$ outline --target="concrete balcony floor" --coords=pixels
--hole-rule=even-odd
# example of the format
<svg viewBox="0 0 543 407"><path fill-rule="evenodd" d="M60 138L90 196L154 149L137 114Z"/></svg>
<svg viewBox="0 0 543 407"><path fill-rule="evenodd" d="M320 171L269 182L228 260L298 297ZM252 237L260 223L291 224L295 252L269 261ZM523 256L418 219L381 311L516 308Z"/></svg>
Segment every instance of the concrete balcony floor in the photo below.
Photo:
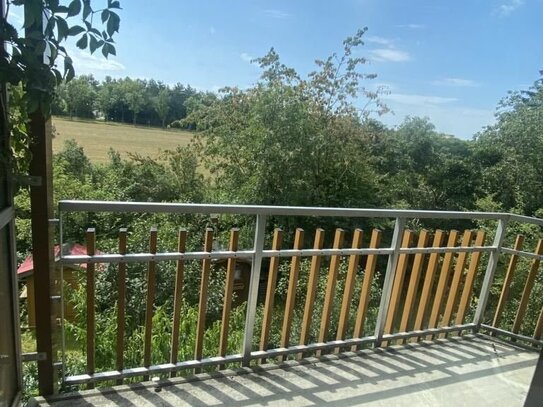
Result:
<svg viewBox="0 0 543 407"><path fill-rule="evenodd" d="M486 337L469 335L461 338L441 339L403 345L395 345L385 349L366 350L306 359L300 362L290 361L280 365L264 365L250 369L227 370L211 374L202 374L189 378L177 378L155 383L145 383L84 391L47 399L39 398L34 401L34 405L59 407L64 406L233 406L241 407L256 406L410 406L523 406L539 356L538 352Z"/></svg>

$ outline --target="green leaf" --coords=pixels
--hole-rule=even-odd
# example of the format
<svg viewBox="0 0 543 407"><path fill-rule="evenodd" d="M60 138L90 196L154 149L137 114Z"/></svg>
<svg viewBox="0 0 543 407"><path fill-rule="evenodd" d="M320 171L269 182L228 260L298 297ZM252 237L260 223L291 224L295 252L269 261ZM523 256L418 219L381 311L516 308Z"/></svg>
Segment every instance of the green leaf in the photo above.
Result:
<svg viewBox="0 0 543 407"><path fill-rule="evenodd" d="M83 34L80 39L76 42L76 46L81 49L86 49L88 44L88 36L87 34Z"/></svg>
<svg viewBox="0 0 543 407"><path fill-rule="evenodd" d="M83 19L85 19L92 13L92 9L90 4L90 0L83 0Z"/></svg>
<svg viewBox="0 0 543 407"><path fill-rule="evenodd" d="M101 47L104 43L105 42L101 40L99 41L93 36L91 34L90 39L90 51L92 55L99 47Z"/></svg>
<svg viewBox="0 0 543 407"><path fill-rule="evenodd" d="M116 55L116 50L114 46L110 43L108 45L109 50L108 48L109 55L110 54L117 56Z"/></svg>
<svg viewBox="0 0 543 407"><path fill-rule="evenodd" d="M83 27L79 26L71 26L68 32L69 37L70 36L76 36L80 34L86 30Z"/></svg>
<svg viewBox="0 0 543 407"><path fill-rule="evenodd" d="M101 19L103 24L104 23L108 20L110 12L106 9L104 9L101 14Z"/></svg>
<svg viewBox="0 0 543 407"><path fill-rule="evenodd" d="M122 8L120 6L120 2L118 1L111 1L108 6L108 8L113 9L118 9Z"/></svg>
<svg viewBox="0 0 543 407"><path fill-rule="evenodd" d="M69 67L66 76L66 81L68 82L74 78L75 76L75 71L73 67Z"/></svg>
<svg viewBox="0 0 543 407"><path fill-rule="evenodd" d="M108 48L109 44L107 43L105 43L102 48L102 53L105 58L109 57L108 56Z"/></svg>
<svg viewBox="0 0 543 407"><path fill-rule="evenodd" d="M57 18L58 41L60 42L67 37L69 29L67 22L62 18L58 17L60 18Z"/></svg>
<svg viewBox="0 0 543 407"><path fill-rule="evenodd" d="M114 33L119 31L120 19L118 15L112 12L110 12L110 16L107 22L107 26L106 29L109 36L112 36Z"/></svg>
<svg viewBox="0 0 543 407"><path fill-rule="evenodd" d="M47 44L45 40L42 40L37 43L37 44L34 51L36 55L41 55L44 53Z"/></svg>
<svg viewBox="0 0 543 407"><path fill-rule="evenodd" d="M81 11L81 0L74 0L69 4L68 9L68 13L67 17L70 17L78 15Z"/></svg>
<svg viewBox="0 0 543 407"><path fill-rule="evenodd" d="M54 33L53 32L56 24L56 20L55 17L51 17L48 21L44 31L44 34L48 37L50 37L54 35Z"/></svg>

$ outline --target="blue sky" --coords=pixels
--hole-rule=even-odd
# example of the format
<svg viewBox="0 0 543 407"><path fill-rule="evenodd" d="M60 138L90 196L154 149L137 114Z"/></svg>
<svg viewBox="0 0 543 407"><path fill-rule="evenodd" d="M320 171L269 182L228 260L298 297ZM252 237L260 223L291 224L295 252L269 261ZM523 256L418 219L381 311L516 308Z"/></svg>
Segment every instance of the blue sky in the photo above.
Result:
<svg viewBox="0 0 543 407"><path fill-rule="evenodd" d="M93 73L99 80L106 76L152 78L171 84L179 82L201 89L216 90L224 85L247 87L256 82L261 71L249 61L255 57L262 56L273 46L286 64L305 74L314 68L313 59L323 58L341 49L342 40L366 25L369 29L359 55L369 58L368 72L378 73L377 79L366 83L367 88L385 84L391 92L383 98L395 114L384 115L379 119L389 125L398 125L406 115L428 116L439 130L469 139L484 126L492 123L495 107L508 90L526 89L538 78L538 71L543 69L543 23L543 0L410 0L356 0L314 1L302 0L248 1L234 0L166 1L121 0L121 32L116 38L118 56L106 61L98 56L89 56L76 49L72 51L77 73ZM15 22L22 13L15 8L11 16Z"/></svg>

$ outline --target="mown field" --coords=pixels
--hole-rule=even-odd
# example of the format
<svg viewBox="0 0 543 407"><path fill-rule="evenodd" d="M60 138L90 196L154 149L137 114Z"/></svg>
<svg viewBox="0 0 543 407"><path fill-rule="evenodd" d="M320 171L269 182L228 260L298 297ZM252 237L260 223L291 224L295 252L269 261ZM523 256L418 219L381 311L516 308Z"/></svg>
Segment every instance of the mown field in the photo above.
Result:
<svg viewBox="0 0 543 407"><path fill-rule="evenodd" d="M127 153L136 153L147 156L156 156L162 151L175 148L179 145L187 145L192 137L192 132L177 130L164 130L156 128L144 127L113 123L107 123L96 121L72 120L53 116L53 125L55 129L53 144L53 152L62 150L65 140L74 139L79 145L83 147L86 154L93 163L101 163L107 161L107 154L110 148L120 152L123 157Z"/></svg>

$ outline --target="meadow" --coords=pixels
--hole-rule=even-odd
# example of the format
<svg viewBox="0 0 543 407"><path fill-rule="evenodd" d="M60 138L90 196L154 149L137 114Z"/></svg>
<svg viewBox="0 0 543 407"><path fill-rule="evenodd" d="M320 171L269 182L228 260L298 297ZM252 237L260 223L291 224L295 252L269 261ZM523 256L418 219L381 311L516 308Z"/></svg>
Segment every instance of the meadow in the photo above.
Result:
<svg viewBox="0 0 543 407"><path fill-rule="evenodd" d="M174 149L179 145L189 145L193 133L187 131L138 126L89 120L69 119L56 116L52 120L54 129L53 148L54 153L63 150L65 140L73 139L83 148L87 157L94 163L103 163L107 161L110 148L119 152L124 157L129 153L135 153L145 156L156 157L161 151Z"/></svg>

